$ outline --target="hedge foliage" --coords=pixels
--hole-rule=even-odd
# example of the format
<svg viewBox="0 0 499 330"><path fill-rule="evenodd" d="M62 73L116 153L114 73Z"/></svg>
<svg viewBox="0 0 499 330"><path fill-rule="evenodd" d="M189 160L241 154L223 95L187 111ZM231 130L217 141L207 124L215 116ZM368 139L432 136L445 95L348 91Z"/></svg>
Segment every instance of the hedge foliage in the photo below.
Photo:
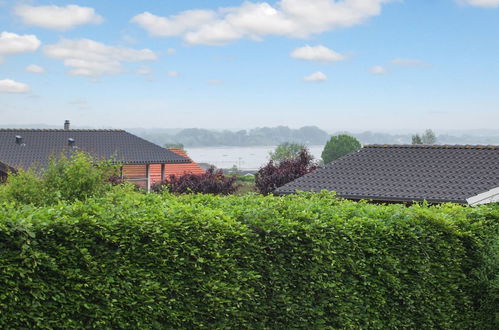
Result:
<svg viewBox="0 0 499 330"><path fill-rule="evenodd" d="M233 196L142 194L124 188L116 188L102 197L41 207L6 202L0 205L0 328L71 328L190 329L194 328L307 329L339 328L370 329L494 329L499 325L497 311L499 293L497 253L499 206L464 207L453 205L429 206L377 205L337 200L327 193L281 197L249 195Z"/></svg>

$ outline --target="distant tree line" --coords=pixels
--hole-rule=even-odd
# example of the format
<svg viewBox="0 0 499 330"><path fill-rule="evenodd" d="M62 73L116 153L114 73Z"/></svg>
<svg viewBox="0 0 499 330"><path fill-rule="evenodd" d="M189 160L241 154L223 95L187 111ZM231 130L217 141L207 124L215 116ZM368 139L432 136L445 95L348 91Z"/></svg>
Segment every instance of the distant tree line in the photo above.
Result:
<svg viewBox="0 0 499 330"><path fill-rule="evenodd" d="M295 130L285 126L279 126L277 127L266 127L247 130L232 131L226 130L221 131L195 128L184 129L174 134L142 131L135 132L140 136L153 142L163 146L180 145L187 147L232 146L252 146L275 145L287 142L310 145L322 145L329 139L330 135L325 131L313 126L306 126Z"/></svg>
<svg viewBox="0 0 499 330"><path fill-rule="evenodd" d="M330 134L315 126L308 126L297 129L293 129L284 126L267 127L236 131L224 130L212 130L195 128L183 129L130 129L131 132L146 139L162 146L176 147L180 145L188 147L239 146L271 146L282 144L287 142L302 145L324 145L332 135L346 134L356 138L362 144L406 144L417 143L430 144L434 143L445 144L499 144L499 135L481 135L477 133L456 135L442 134L437 135L431 131L429 136L428 131L421 134L394 134L368 131L359 133L354 133L343 131Z"/></svg>

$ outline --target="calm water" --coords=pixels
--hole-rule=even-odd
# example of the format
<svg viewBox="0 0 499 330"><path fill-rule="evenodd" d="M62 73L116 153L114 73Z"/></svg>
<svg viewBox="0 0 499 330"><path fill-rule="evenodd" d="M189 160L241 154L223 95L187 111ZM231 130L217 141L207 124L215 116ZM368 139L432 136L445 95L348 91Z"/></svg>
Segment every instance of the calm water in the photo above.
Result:
<svg viewBox="0 0 499 330"><path fill-rule="evenodd" d="M219 168L232 168L234 165L243 170L255 170L265 164L269 159L269 152L274 150L276 146L257 146L253 147L213 147L191 148L186 148L187 153L195 162L212 164ZM317 159L319 159L324 146L310 146L309 149L312 155Z"/></svg>

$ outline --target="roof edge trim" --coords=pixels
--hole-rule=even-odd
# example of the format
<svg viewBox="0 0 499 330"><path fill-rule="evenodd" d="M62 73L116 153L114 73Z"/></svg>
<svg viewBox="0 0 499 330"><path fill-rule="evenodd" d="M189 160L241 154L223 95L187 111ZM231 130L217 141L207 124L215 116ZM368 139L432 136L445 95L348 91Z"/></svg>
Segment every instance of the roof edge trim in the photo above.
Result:
<svg viewBox="0 0 499 330"><path fill-rule="evenodd" d="M367 144L362 147L365 148L407 148L430 149L488 149L497 150L499 149L499 145L451 145L447 144L439 145L422 145L400 144Z"/></svg>
<svg viewBox="0 0 499 330"><path fill-rule="evenodd" d="M499 187L497 187L487 191L471 197L467 198L466 200L470 206L474 206L482 204L486 204L492 202L499 201Z"/></svg>
<svg viewBox="0 0 499 330"><path fill-rule="evenodd" d="M20 129L14 128L0 128L0 132L18 132L16 131L23 132L76 132L126 132L126 130L120 129L71 129L67 130L61 129L38 129L18 128Z"/></svg>

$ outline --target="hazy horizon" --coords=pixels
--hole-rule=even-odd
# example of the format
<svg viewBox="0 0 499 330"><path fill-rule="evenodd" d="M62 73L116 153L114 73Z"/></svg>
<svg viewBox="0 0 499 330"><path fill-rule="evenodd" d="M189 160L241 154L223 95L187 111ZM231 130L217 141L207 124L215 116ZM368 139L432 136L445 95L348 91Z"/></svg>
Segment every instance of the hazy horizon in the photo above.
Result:
<svg viewBox="0 0 499 330"><path fill-rule="evenodd" d="M71 122L71 128L76 129L121 129L133 131L145 130L146 131L179 131L187 129L204 129L212 131L227 131L236 132L242 130L249 130L267 127L272 128L281 126L288 127L292 129L297 129L308 126L313 126L325 131L330 134L345 132L358 133L370 132L374 133L395 134L411 134L422 133L427 129L431 129L438 134L447 134L451 133L460 134L480 134L491 135L499 134L499 127L490 129L484 128L454 129L447 129L431 127L425 127L418 129L399 128L395 129L380 129L364 128L352 129L345 128L339 129L321 127L320 125L306 125L298 126L280 125L270 126L270 125L246 127L218 127L214 128L206 127L163 127L127 126L97 125L79 125ZM0 129L12 128L29 129L44 129L42 128L54 129L63 128L64 121L57 123L46 124L42 123L21 124L11 123L0 123Z"/></svg>

